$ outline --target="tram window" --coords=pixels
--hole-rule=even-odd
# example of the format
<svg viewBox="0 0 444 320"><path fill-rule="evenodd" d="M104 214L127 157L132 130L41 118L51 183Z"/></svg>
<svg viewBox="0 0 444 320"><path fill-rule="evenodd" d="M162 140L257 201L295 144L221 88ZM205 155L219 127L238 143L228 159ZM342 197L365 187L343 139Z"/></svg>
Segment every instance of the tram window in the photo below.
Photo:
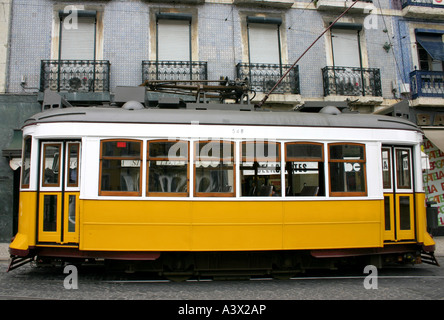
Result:
<svg viewBox="0 0 444 320"><path fill-rule="evenodd" d="M235 181L234 158L234 142L213 140L214 141L199 141L195 143L195 179L194 183L196 196L235 196Z"/></svg>
<svg viewBox="0 0 444 320"><path fill-rule="evenodd" d="M30 170L31 152L31 148L32 138L29 136L25 138L24 142L24 146L22 160L22 173L21 182L22 188L29 188L30 178Z"/></svg>
<svg viewBox="0 0 444 320"><path fill-rule="evenodd" d="M55 144L44 144L43 149L42 174L42 186L47 187L58 187L60 184L60 161L61 143Z"/></svg>
<svg viewBox="0 0 444 320"><path fill-rule="evenodd" d="M410 158L410 149L395 149L396 155L396 170L397 184L397 188L402 189L411 189L411 174L410 167L411 169Z"/></svg>
<svg viewBox="0 0 444 320"><path fill-rule="evenodd" d="M392 164L391 161L391 150L388 148L382 148L382 162L383 182L383 188L386 189L391 189L391 176L392 176L391 172L391 168Z"/></svg>
<svg viewBox="0 0 444 320"><path fill-rule="evenodd" d="M103 140L101 144L100 173L100 186L99 195L140 195L141 156L142 142L133 140Z"/></svg>
<svg viewBox="0 0 444 320"><path fill-rule="evenodd" d="M332 196L355 196L366 195L365 147L364 145L356 144L349 144L342 143L338 144L329 144L329 158L330 180L330 190Z"/></svg>
<svg viewBox="0 0 444 320"><path fill-rule="evenodd" d="M148 179L147 177L148 185L148 195L163 196L188 196L188 142L184 141L148 141L148 153L147 157Z"/></svg>
<svg viewBox="0 0 444 320"><path fill-rule="evenodd" d="M78 187L78 176L79 170L78 166L79 160L79 150L80 144L78 143L68 143L68 152L67 150L68 157L67 170L68 174L67 179L67 186L70 187Z"/></svg>
<svg viewBox="0 0 444 320"><path fill-rule="evenodd" d="M57 195L44 195L43 208L43 231L48 231L52 232L57 230L57 200Z"/></svg>
<svg viewBox="0 0 444 320"><path fill-rule="evenodd" d="M240 170L242 185L241 196L281 196L280 143L259 141L250 142L242 142L241 147L241 156L242 160Z"/></svg>
<svg viewBox="0 0 444 320"><path fill-rule="evenodd" d="M325 196L324 165L323 144L315 143L287 143L285 146L285 157L286 165L285 178L286 196Z"/></svg>

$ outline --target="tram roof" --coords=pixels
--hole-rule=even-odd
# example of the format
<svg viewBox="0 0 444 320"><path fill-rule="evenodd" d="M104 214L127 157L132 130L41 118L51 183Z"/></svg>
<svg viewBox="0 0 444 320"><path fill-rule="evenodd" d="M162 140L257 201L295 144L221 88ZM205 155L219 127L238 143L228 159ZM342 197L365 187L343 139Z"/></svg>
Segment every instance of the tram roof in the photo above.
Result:
<svg viewBox="0 0 444 320"><path fill-rule="evenodd" d="M212 125L236 125L259 126L284 126L307 127L327 127L393 129L421 131L419 127L407 120L390 116L367 114L343 113L336 114L287 111L248 111L214 110L174 109L146 108L138 110L129 110L121 108L105 107L69 107L71 108L52 109L39 113L26 120L24 126L40 123L67 123L71 122L90 123L116 123L161 124L189 124Z"/></svg>

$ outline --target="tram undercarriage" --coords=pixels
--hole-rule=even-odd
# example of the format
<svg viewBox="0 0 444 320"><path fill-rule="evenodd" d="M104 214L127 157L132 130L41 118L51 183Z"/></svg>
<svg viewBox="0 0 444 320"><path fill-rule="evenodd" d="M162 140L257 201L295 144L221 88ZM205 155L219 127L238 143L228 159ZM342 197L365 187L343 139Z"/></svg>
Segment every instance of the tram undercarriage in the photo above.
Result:
<svg viewBox="0 0 444 320"><path fill-rule="evenodd" d="M29 262L33 262L37 267L52 266L61 266L69 264L80 266L85 265L103 265L107 271L115 271L129 273L141 272L150 273L154 276L176 281L182 281L190 278L209 277L216 279L247 278L256 276L263 277L272 277L278 279L284 279L292 277L310 270L338 270L346 268L362 268L368 265L373 265L378 268L395 264L416 264L425 263L439 265L432 251L425 251L431 248L422 247L415 244L399 244L386 246L383 248L371 248L328 250L265 251L211 252L112 252L82 252L73 248L53 248L47 247L32 251L26 257L12 256L8 272Z"/></svg>

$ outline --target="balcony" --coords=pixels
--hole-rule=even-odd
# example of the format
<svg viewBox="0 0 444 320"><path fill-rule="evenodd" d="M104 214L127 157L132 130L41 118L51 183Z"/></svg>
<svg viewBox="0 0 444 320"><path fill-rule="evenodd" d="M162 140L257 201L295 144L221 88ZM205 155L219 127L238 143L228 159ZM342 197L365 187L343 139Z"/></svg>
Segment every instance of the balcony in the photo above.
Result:
<svg viewBox="0 0 444 320"><path fill-rule="evenodd" d="M40 86L40 91L43 92L48 89L52 91L72 93L86 93L109 92L110 72L110 65L109 61L86 60L42 60L41 63Z"/></svg>
<svg viewBox="0 0 444 320"><path fill-rule="evenodd" d="M292 65L266 64L256 64L240 63L236 65L237 78L242 79L249 78L250 89L256 92L268 93L282 76ZM298 66L295 66L277 87L273 92L277 94L300 94L299 77L299 70Z"/></svg>
<svg viewBox="0 0 444 320"><path fill-rule="evenodd" d="M444 97L444 72L432 71L422 71L416 70L410 73L410 82L412 97L415 106L420 105L431 105L442 106L442 100Z"/></svg>
<svg viewBox="0 0 444 320"><path fill-rule="evenodd" d="M423 18L440 18L444 17L444 4L442 1L434 0L402 0L402 14L404 17Z"/></svg>
<svg viewBox="0 0 444 320"><path fill-rule="evenodd" d="M353 67L335 67L327 66L322 69L324 88L324 96L352 96L371 97L367 99L367 103L376 103L377 104L382 102L382 93L381 84L380 70L373 68L370 69ZM374 98L372 97L381 97L381 98Z"/></svg>
<svg viewBox="0 0 444 320"><path fill-rule="evenodd" d="M173 81L186 80L207 80L208 75L207 72L207 62L197 61L142 61L142 81L159 80Z"/></svg>

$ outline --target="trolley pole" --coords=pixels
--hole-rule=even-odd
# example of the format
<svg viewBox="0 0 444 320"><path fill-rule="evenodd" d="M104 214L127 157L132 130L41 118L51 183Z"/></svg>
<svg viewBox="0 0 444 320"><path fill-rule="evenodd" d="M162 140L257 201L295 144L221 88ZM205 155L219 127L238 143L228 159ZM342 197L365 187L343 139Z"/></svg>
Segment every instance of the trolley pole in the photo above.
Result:
<svg viewBox="0 0 444 320"><path fill-rule="evenodd" d="M276 83L272 88L265 96L256 106L260 108L266 102L270 95L282 81L288 74L296 65L300 60L314 45L327 31L331 29L333 25L347 13L359 0L353 0L353 3L326 28L312 43L301 55L293 64Z"/></svg>

